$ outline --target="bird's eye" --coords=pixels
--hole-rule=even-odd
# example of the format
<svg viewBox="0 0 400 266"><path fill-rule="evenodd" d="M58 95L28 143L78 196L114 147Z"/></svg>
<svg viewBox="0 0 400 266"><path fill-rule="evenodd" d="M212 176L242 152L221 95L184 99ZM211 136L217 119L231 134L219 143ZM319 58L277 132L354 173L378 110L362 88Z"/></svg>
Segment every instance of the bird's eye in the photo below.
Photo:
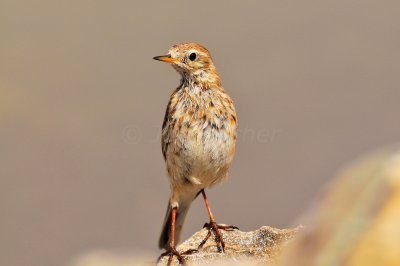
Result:
<svg viewBox="0 0 400 266"><path fill-rule="evenodd" d="M194 61L195 60L197 56L196 57L196 53L192 53L189 55L189 59L192 61Z"/></svg>

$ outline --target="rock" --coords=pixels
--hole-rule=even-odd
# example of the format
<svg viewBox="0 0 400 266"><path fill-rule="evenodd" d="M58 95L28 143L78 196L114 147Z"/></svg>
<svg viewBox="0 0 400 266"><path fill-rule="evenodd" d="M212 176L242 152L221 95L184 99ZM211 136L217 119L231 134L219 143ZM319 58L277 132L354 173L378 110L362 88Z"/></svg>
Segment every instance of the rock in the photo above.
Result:
<svg viewBox="0 0 400 266"><path fill-rule="evenodd" d="M343 171L327 188L308 213L303 221L306 227L299 235L285 254L281 265L297 265L301 266L316 265L349 265L353 266L400 265L400 149L399 146L379 151L366 156L356 162Z"/></svg>
<svg viewBox="0 0 400 266"><path fill-rule="evenodd" d="M225 244L225 253L218 252L214 235L210 238L198 252L185 257L187 265L208 265L212 264L219 265L246 264L244 265L274 264L284 245L294 238L300 229L300 227L292 229L278 229L267 226L264 226L257 230L249 232L245 232L238 230L233 230L227 231L221 230ZM202 229L177 247L178 251L182 252L191 249L196 249L201 242L207 235L207 229ZM157 265L166 265L169 257L163 257ZM171 265L179 265L178 260L174 258Z"/></svg>

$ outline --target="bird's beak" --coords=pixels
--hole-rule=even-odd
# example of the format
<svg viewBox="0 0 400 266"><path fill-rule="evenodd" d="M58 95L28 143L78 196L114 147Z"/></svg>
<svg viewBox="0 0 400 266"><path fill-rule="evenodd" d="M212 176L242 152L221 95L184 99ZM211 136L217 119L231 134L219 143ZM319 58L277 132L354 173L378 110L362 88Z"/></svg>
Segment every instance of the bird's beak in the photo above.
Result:
<svg viewBox="0 0 400 266"><path fill-rule="evenodd" d="M169 55L165 55L161 56L157 56L152 58L159 61L161 61L169 63L175 63L180 61L178 60L173 58Z"/></svg>

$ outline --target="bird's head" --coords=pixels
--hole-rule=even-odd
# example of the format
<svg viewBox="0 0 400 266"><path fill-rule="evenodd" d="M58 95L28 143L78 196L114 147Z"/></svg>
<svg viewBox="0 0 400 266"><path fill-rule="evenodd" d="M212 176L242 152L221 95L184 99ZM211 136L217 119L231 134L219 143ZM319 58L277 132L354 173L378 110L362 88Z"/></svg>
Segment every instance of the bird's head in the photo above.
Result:
<svg viewBox="0 0 400 266"><path fill-rule="evenodd" d="M170 48L167 55L159 56L154 57L153 59L169 63L181 74L184 79L192 79L201 80L210 82L214 82L219 79L218 75L209 52L206 48L199 44L195 43L184 43L180 44L177 44Z"/></svg>

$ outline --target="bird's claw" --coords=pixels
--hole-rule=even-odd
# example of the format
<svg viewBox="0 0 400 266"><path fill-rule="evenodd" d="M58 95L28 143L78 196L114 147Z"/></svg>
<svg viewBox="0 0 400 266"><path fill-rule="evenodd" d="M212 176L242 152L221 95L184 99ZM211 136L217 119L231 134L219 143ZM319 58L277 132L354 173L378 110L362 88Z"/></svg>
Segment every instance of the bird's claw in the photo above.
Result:
<svg viewBox="0 0 400 266"><path fill-rule="evenodd" d="M219 225L214 221L210 221L209 223L205 223L203 227L204 228L208 228L208 231L206 236L199 245L198 249L202 248L206 242L211 236L213 230L215 237L215 242L217 243L217 247L219 252L225 252L225 243L222 237L220 230L231 231L235 229L239 229L239 228L235 226L223 225Z"/></svg>
<svg viewBox="0 0 400 266"><path fill-rule="evenodd" d="M169 257L168 259L167 266L171 265L173 257L176 256L180 265L186 265L186 262L184 256L190 255L199 251L196 249L190 249L184 252L178 252L175 248L171 248L165 252L161 254L157 260L157 264L163 257L167 256Z"/></svg>
<svg viewBox="0 0 400 266"><path fill-rule="evenodd" d="M239 228L235 226L226 225L222 224L217 224L218 229L224 230L227 231L239 230ZM203 228L210 228L210 223L205 223L203 226Z"/></svg>

